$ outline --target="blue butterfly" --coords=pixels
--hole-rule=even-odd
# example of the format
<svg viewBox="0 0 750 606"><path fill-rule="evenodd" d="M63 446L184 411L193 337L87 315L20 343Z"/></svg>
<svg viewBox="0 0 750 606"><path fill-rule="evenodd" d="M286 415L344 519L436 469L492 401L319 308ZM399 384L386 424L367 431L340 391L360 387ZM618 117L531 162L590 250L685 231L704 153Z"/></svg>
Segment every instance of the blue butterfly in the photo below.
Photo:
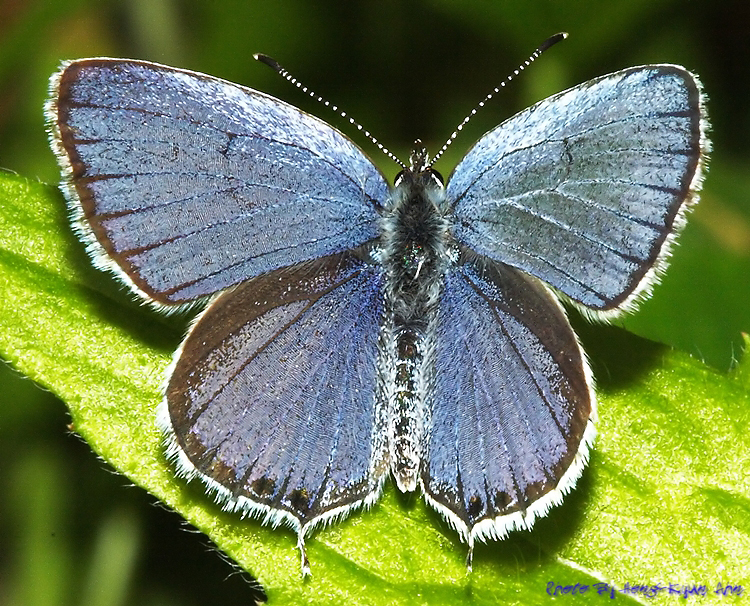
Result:
<svg viewBox="0 0 750 606"><path fill-rule="evenodd" d="M158 417L179 474L200 479L225 508L291 526L297 533L304 572L310 572L303 542L313 529L376 502L389 475L401 491L419 490L469 545L469 564L475 540L502 539L510 530L528 528L571 490L583 470L595 433L596 403L589 366L559 300L565 299L602 319L629 309L649 292L699 187L708 148L704 103L698 79L679 65L636 66L595 79L536 103L487 133L468 151L445 184L419 143L392 187L362 151L334 127L271 96L206 75L141 61L96 58L66 62L52 78L47 112L51 142L64 172L63 186L78 231L98 266L114 271L140 297L166 310L210 299L175 354Z"/></svg>

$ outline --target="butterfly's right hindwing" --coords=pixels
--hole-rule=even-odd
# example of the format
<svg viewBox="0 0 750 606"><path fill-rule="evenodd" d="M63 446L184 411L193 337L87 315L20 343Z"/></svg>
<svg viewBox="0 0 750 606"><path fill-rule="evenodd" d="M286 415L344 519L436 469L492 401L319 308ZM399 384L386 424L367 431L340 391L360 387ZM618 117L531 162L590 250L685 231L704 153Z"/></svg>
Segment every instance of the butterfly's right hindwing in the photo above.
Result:
<svg viewBox="0 0 750 606"><path fill-rule="evenodd" d="M430 408L430 431L420 479L428 502L444 514L471 545L475 536L501 538L511 529L529 527L537 516L544 515L551 505L561 502L562 494L571 489L583 468L594 433L595 400L585 357L562 309L552 294L537 280L513 268L485 259L475 259L448 271L440 301L435 350L435 381Z"/></svg>

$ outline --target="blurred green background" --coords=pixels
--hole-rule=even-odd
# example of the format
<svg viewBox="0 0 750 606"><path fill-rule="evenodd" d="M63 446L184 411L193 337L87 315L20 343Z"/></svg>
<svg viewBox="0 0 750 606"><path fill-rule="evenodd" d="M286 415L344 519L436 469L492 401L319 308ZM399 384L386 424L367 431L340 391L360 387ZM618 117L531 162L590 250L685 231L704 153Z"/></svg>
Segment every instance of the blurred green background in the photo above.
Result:
<svg viewBox="0 0 750 606"><path fill-rule="evenodd" d="M685 0L526 0L514 2L482 0L447 1L405 0L370 1L236 0L209 3L184 0L69 0L63 1L0 0L0 168L49 183L58 181L58 168L47 144L42 111L48 78L62 59L104 55L145 59L205 72L274 94L342 128L392 177L398 169L364 138L252 58L254 51L272 55L304 82L355 117L401 158L406 158L413 140L420 137L434 153L470 109L550 34L567 30L571 37L548 53L472 121L437 167L446 177L465 150L485 131L536 100L590 78L631 65L660 62L680 63L700 75L708 94L714 151L700 206L693 213L665 280L637 315L622 322L631 331L682 349L725 371L739 355L739 332L750 330L750 5L747 1ZM249 603L253 595L246 575L238 574L210 548L208 539L186 532L179 517L158 507L150 497L115 474L69 431L65 407L59 400L0 363L0 606Z"/></svg>

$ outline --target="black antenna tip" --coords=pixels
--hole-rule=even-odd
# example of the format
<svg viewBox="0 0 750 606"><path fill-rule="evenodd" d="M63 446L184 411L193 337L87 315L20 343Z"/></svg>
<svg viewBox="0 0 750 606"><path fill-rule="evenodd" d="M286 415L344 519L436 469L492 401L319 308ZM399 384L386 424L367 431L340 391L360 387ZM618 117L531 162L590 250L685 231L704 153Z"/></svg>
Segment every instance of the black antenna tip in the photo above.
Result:
<svg viewBox="0 0 750 606"><path fill-rule="evenodd" d="M280 72L282 68L278 62L272 58L264 54L260 53L253 54L253 56L256 60L270 67L276 71L276 72Z"/></svg>
<svg viewBox="0 0 750 606"><path fill-rule="evenodd" d="M539 51L542 52L546 51L547 49L568 37L568 32L561 32L554 35L549 38L539 47Z"/></svg>

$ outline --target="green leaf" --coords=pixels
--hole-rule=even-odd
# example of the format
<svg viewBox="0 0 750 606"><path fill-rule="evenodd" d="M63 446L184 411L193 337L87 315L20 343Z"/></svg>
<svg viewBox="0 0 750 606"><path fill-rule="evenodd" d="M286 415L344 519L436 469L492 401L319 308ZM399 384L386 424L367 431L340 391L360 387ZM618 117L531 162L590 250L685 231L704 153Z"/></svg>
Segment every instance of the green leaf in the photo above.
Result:
<svg viewBox="0 0 750 606"><path fill-rule="evenodd" d="M188 321L184 318L166 318L136 304L111 278L93 269L69 227L63 200L55 188L0 174L0 354L22 372L56 393L69 405L75 430L112 466L184 516L262 583L272 602L303 604L339 603L358 604L539 604L548 602L547 585L599 584L705 584L711 596L717 583L748 586L750 578L750 366L746 357L730 375L720 374L687 356L613 328L581 324L579 328L599 381L599 436L590 464L576 490L530 532L517 532L505 541L478 547L472 574L464 568L465 549L449 526L416 495L402 495L389 484L381 501L368 512L358 512L342 523L317 532L308 542L314 577L302 580L293 533L222 512L198 487L176 479L164 458L154 418L163 376ZM594 587L575 600L600 600ZM620 604L644 600L617 593ZM661 602L673 598L662 591L654 601Z"/></svg>

